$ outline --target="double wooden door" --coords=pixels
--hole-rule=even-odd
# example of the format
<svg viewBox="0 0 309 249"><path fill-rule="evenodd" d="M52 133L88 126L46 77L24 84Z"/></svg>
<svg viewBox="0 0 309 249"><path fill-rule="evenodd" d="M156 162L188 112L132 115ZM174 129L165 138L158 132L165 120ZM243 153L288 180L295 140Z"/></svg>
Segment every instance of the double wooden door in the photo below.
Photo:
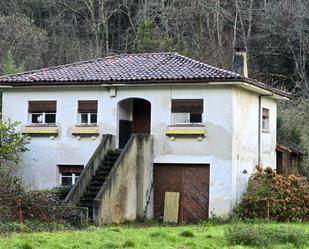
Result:
<svg viewBox="0 0 309 249"><path fill-rule="evenodd" d="M194 223L208 218L209 208L209 165L189 164L154 164L154 214L155 218L162 219L164 211L164 204L165 192L180 192L179 215L179 223Z"/></svg>

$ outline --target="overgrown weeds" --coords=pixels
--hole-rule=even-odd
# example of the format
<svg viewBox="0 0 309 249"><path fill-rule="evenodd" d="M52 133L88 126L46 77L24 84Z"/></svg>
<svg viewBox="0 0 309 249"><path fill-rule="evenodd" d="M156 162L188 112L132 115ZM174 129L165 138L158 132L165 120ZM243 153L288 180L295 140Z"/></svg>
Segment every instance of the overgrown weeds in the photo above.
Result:
<svg viewBox="0 0 309 249"><path fill-rule="evenodd" d="M289 244L293 245L297 247L309 245L309 234L301 229L290 226L279 226L275 228L272 228L262 225L235 224L228 228L225 232L225 237L229 245L239 245L256 247L263 248L269 248L277 244Z"/></svg>

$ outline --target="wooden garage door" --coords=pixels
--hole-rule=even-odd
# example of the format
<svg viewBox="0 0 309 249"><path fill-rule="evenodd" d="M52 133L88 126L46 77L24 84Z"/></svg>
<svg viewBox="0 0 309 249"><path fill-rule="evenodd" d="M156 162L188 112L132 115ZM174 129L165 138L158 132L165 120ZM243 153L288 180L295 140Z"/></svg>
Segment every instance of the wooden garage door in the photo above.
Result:
<svg viewBox="0 0 309 249"><path fill-rule="evenodd" d="M177 164L154 164L154 214L155 218L162 219L164 211L164 202L165 192L180 192L179 220L180 223L190 223L197 222L208 218L209 200L209 165Z"/></svg>

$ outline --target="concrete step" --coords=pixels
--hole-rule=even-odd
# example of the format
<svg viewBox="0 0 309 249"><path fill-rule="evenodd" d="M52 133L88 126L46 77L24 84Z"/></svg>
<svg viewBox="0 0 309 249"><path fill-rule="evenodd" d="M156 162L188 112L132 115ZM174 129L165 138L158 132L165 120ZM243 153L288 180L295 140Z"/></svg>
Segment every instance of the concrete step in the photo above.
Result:
<svg viewBox="0 0 309 249"><path fill-rule="evenodd" d="M105 171L98 170L97 172L96 170L95 176L97 176L104 177L102 176L107 177L109 175L110 171L109 172Z"/></svg>
<svg viewBox="0 0 309 249"><path fill-rule="evenodd" d="M112 168L108 168L104 167L103 169L103 167L99 167L95 173L96 174L94 175L99 174L103 175L104 174L108 175Z"/></svg>
<svg viewBox="0 0 309 249"><path fill-rule="evenodd" d="M93 201L91 200L92 201L80 200L81 201L77 204L79 205L77 206L86 207L89 209L89 208L93 208Z"/></svg>
<svg viewBox="0 0 309 249"><path fill-rule="evenodd" d="M93 200L96 196L98 192L99 191L86 191L83 195L83 197L87 199L88 198L92 198Z"/></svg>
<svg viewBox="0 0 309 249"><path fill-rule="evenodd" d="M102 175L104 176L100 175L95 175L92 179L92 181L95 181L102 182L102 184L105 182L106 176Z"/></svg>
<svg viewBox="0 0 309 249"><path fill-rule="evenodd" d="M98 180L93 178L90 183L91 186L102 186L104 182L104 180Z"/></svg>
<svg viewBox="0 0 309 249"><path fill-rule="evenodd" d="M87 191L99 191L101 187L101 184L100 186L96 186L90 185L87 187Z"/></svg>

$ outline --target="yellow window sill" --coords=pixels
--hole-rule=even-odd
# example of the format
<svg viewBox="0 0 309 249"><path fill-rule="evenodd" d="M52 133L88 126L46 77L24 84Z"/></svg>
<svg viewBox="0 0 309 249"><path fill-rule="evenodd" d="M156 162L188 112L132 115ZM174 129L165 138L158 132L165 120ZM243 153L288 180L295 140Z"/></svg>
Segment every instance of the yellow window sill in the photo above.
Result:
<svg viewBox="0 0 309 249"><path fill-rule="evenodd" d="M74 127L72 131L72 135L82 136L83 135L87 135L91 136L95 135L99 135L99 131L97 127Z"/></svg>
<svg viewBox="0 0 309 249"><path fill-rule="evenodd" d="M59 132L57 127L26 127L22 130L22 134L33 135L58 135Z"/></svg>
<svg viewBox="0 0 309 249"><path fill-rule="evenodd" d="M172 138L179 137L193 137L202 138L206 136L206 131L205 126L176 126L172 125L174 126L169 126L168 130L166 132L166 136L168 136Z"/></svg>

